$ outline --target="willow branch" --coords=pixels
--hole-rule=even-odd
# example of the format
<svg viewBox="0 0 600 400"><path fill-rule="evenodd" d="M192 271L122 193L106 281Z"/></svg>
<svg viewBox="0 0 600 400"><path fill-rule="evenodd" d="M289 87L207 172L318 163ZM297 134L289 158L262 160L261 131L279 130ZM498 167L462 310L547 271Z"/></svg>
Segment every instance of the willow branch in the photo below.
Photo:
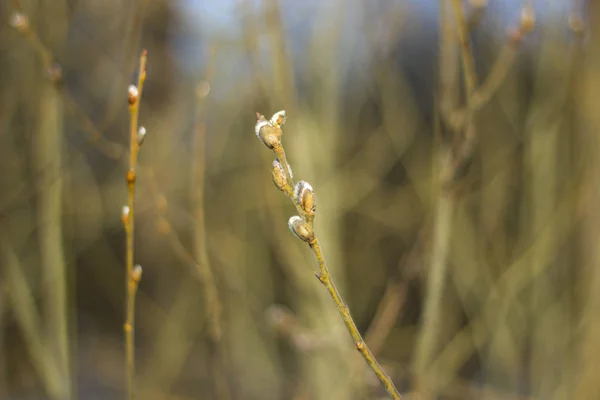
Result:
<svg viewBox="0 0 600 400"><path fill-rule="evenodd" d="M130 149L129 168L127 172L128 204L123 210L123 221L126 233L126 274L125 278L126 284L126 321L124 325L126 356L126 376L128 399L133 400L135 396L135 363L134 344L135 298L142 271L139 265L134 266L134 233L136 166L138 154L146 132L144 127L138 128L139 110L143 87L146 76L146 62L147 54L144 49L140 58L137 86L129 86L130 137Z"/></svg>
<svg viewBox="0 0 600 400"><path fill-rule="evenodd" d="M255 126L255 133L263 144L274 152L276 159L273 164L273 181L276 187L284 193L293 201L299 216L293 216L288 222L290 229L295 236L308 243L317 260L320 272L316 275L320 281L328 290L357 349L361 354L370 368L375 374L391 398L398 400L402 399L392 380L383 369L363 339L351 316L349 309L339 293L330 274L319 242L313 231L313 224L316 208L316 198L311 185L304 181L294 182L292 172L287 160L281 140L282 131L281 127L286 121L285 111L279 111L268 122L262 114L257 113L257 122Z"/></svg>
<svg viewBox="0 0 600 400"><path fill-rule="evenodd" d="M340 295L330 274L318 240L315 236L309 244L318 262L320 271L317 275L318 279L326 288L330 294L357 349L363 357L371 370L373 371L391 398L401 400L401 396L391 379L383 369L363 339L351 315L348 307Z"/></svg>

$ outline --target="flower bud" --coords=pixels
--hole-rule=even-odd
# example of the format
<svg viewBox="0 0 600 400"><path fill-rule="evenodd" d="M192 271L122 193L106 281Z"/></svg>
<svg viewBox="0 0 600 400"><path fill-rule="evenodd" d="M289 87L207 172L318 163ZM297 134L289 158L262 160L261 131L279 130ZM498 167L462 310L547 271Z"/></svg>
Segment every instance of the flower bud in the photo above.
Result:
<svg viewBox="0 0 600 400"><path fill-rule="evenodd" d="M11 16L10 21L10 25L14 28L20 33L23 34L28 32L30 27L28 18L25 14L18 12L16 12Z"/></svg>
<svg viewBox="0 0 600 400"><path fill-rule="evenodd" d="M526 6L521 10L520 25L520 29L523 33L527 33L531 31L535 26L536 20L534 11L532 7Z"/></svg>
<svg viewBox="0 0 600 400"><path fill-rule="evenodd" d="M139 95L139 91L137 87L134 85L130 85L128 88L128 102L130 106L132 106L137 103Z"/></svg>
<svg viewBox="0 0 600 400"><path fill-rule="evenodd" d="M294 189L294 197L296 201L301 207L304 212L310 215L314 214L316 210L316 197L313 190L312 186L308 182L304 181L298 181Z"/></svg>
<svg viewBox="0 0 600 400"><path fill-rule="evenodd" d="M130 209L127 205L124 205L122 208L121 219L122 217L122 222L124 226L128 226L127 225L129 221Z"/></svg>
<svg viewBox="0 0 600 400"><path fill-rule="evenodd" d="M290 192L290 185L287 180L284 170L281 164L278 160L274 160L272 166L272 175L273 181L276 187L280 190L284 192Z"/></svg>
<svg viewBox="0 0 600 400"><path fill-rule="evenodd" d="M139 128L136 139L138 146L140 146L143 144L146 134L146 130L143 126Z"/></svg>
<svg viewBox="0 0 600 400"><path fill-rule="evenodd" d="M138 265L135 265L132 271L131 276L132 281L137 284L141 280L142 274L142 269L141 265L137 264Z"/></svg>
<svg viewBox="0 0 600 400"><path fill-rule="evenodd" d="M275 148L281 144L281 134L282 132L279 126L274 126L261 115L260 115L256 123L255 128L255 133L259 139L266 146L271 149Z"/></svg>
<svg viewBox="0 0 600 400"><path fill-rule="evenodd" d="M307 222L302 219L301 217L297 216L292 216L288 222L288 226L291 232L298 238L306 242L311 242L314 238L314 233L312 229Z"/></svg>
<svg viewBox="0 0 600 400"><path fill-rule="evenodd" d="M126 177L126 178L128 185L134 185L137 178L137 174L136 174L135 170L130 168L127 172Z"/></svg>
<svg viewBox="0 0 600 400"><path fill-rule="evenodd" d="M276 113L271 117L270 121L271 125L275 126L276 127L280 127L285 123L287 119L285 110L281 110Z"/></svg>

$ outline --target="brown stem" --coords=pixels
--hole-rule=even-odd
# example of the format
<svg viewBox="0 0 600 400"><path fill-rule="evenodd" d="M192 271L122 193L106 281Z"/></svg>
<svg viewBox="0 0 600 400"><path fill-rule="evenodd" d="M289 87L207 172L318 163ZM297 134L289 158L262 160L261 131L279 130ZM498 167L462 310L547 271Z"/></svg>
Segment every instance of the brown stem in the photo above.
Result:
<svg viewBox="0 0 600 400"><path fill-rule="evenodd" d="M129 104L130 118L130 150L129 169L127 173L128 195L128 207L127 212L124 216L126 235L126 276L125 276L127 291L126 321L124 326L126 354L126 376L128 399L133 400L135 397L135 384L134 380L135 374L134 335L135 297L137 290L139 279L134 273L134 206L136 174L135 168L140 145L138 142L138 126L139 110L143 87L146 76L146 64L147 54L144 49L140 58L139 69L138 83L136 88L137 92L134 97L130 92Z"/></svg>
<svg viewBox="0 0 600 400"><path fill-rule="evenodd" d="M401 400L402 398L391 379L380 365L363 339L350 314L349 309L339 293L331 277L319 243L316 236L309 244L319 264L320 272L317 276L320 281L326 288L330 294L357 348L369 366L375 374L392 399Z"/></svg>
<svg viewBox="0 0 600 400"><path fill-rule="evenodd" d="M312 239L308 242L319 264L320 272L317 276L327 289L335 303L338 310L357 348L369 366L373 371L389 395L394 399L401 400L402 398L391 379L382 368L363 339L350 314L349 309L341 297L331 277L328 269L319 243L314 235ZM288 163L283 145L279 144L272 148L275 155L281 164L286 178L291 186L294 187L293 177ZM313 228L313 215L308 215L301 206L298 200L286 193L293 202L299 214L307 223L311 232Z"/></svg>

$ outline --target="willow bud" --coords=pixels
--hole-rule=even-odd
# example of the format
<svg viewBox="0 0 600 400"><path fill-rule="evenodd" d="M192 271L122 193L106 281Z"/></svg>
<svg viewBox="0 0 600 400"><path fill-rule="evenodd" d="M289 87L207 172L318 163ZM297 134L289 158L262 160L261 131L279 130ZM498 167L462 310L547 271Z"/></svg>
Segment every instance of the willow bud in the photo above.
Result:
<svg viewBox="0 0 600 400"><path fill-rule="evenodd" d="M259 114L258 119L255 125L255 133L259 140L269 148L272 149L280 145L281 143L281 136L282 132L279 126L274 126L271 122L266 120L264 116Z"/></svg>
<svg viewBox="0 0 600 400"><path fill-rule="evenodd" d="M290 188L290 184L288 182L283 168L281 164L278 160L274 160L272 166L272 175L273 181L276 187L280 190L284 192L289 192Z"/></svg>
<svg viewBox="0 0 600 400"><path fill-rule="evenodd" d="M11 16L10 21L10 25L14 28L20 33L23 34L28 32L30 27L29 21L27 16L25 14L18 12L16 12Z"/></svg>
<svg viewBox="0 0 600 400"><path fill-rule="evenodd" d="M301 217L297 216L292 216L288 222L288 226L291 232L298 238L306 242L311 242L314 238L314 233L312 229L307 222L302 219Z"/></svg>
<svg viewBox="0 0 600 400"><path fill-rule="evenodd" d="M285 124L285 123L287 119L285 110L281 110L274 114L273 115L270 120L271 125L272 125L276 127L280 127Z"/></svg>
<svg viewBox="0 0 600 400"><path fill-rule="evenodd" d="M313 190L312 186L308 182L304 181L298 181L294 189L294 197L296 201L301 207L306 214L312 215L316 210L316 197Z"/></svg>
<svg viewBox="0 0 600 400"><path fill-rule="evenodd" d="M532 7L526 6L521 10L520 23L520 28L523 33L529 33L535 26L536 20L534 11Z"/></svg>
<svg viewBox="0 0 600 400"><path fill-rule="evenodd" d="M130 85L128 88L128 102L130 106L132 106L137 103L139 96L139 92L138 88L134 85Z"/></svg>
<svg viewBox="0 0 600 400"><path fill-rule="evenodd" d="M130 208L126 205L125 204L122 208L121 218L122 220L123 225L126 226L128 225L130 213Z"/></svg>
<svg viewBox="0 0 600 400"><path fill-rule="evenodd" d="M140 146L143 144L146 134L146 130L143 126L139 128L136 139L138 146Z"/></svg>
<svg viewBox="0 0 600 400"><path fill-rule="evenodd" d="M142 273L143 271L141 265L137 264L136 264L133 269L131 273L131 277L132 281L136 284L139 283L142 277Z"/></svg>

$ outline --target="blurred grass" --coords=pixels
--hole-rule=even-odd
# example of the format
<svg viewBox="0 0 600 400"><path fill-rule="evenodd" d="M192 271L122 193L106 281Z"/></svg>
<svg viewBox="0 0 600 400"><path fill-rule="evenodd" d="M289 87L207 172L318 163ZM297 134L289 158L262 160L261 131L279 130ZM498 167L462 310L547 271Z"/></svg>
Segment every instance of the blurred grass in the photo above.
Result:
<svg viewBox="0 0 600 400"><path fill-rule="evenodd" d="M269 174L270 156L252 134L256 110L267 115L284 108L289 118L283 139L296 175L310 182L318 195L319 213L315 225L335 279L365 339L406 397L414 399L420 377L434 399L600 399L600 324L596 318L600 305L598 180L600 64L599 38L600 7L594 2L567 2L572 14L540 12L534 32L511 55L506 32L519 23L484 9L471 35L478 82L483 83L500 56L508 59L510 68L496 90L472 118L477 134L470 164L458 173L442 292L428 294L441 158L455 132L443 115L464 105L462 69L453 23L440 37L437 2L426 11L410 2L332 2L312 7L272 0L231 5L235 28L230 35L212 33L215 22L201 18L192 30L175 2L36 1L2 2L0 14L0 399L122 398L124 394L124 350L121 337L124 318L124 235L119 214L126 199L127 92L141 48L148 48L148 73L140 119L148 132L139 160L141 172L137 190L136 261L145 267L137 298L136 349L139 399L361 399L384 395L355 350L330 299L313 275L313 255L287 231L286 222L293 210L272 186ZM425 328L436 337L426 367L416 368L415 350ZM25 15L41 46L10 25L18 9ZM422 323L425 303L439 297L439 317L427 328ZM584 16L585 28L580 35L577 16ZM189 51L198 65L179 57ZM518 16L519 4L508 14Z"/></svg>

